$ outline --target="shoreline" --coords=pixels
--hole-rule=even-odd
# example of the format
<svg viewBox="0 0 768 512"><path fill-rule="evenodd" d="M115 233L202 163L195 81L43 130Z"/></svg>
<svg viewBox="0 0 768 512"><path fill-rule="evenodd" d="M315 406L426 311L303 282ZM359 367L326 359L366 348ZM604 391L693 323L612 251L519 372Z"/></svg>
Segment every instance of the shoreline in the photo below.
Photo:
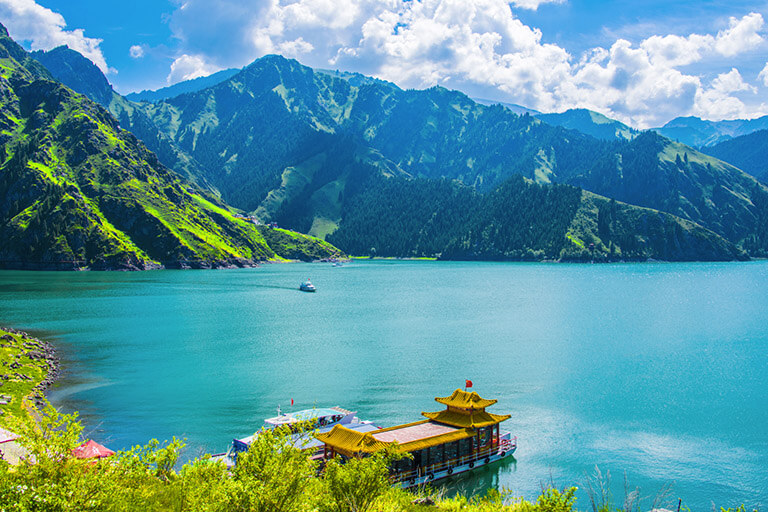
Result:
<svg viewBox="0 0 768 512"><path fill-rule="evenodd" d="M341 258L325 257L311 260L289 259L285 258L264 260L235 259L229 260L180 260L141 267L133 265L119 266L75 266L67 262L53 262L49 263L25 262L18 265L9 265L7 261L0 261L0 270L34 272L144 272L156 270L209 270L257 268L264 265L294 263L323 263L335 261L351 261L353 258L345 257ZM0 326L0 330L6 329Z"/></svg>

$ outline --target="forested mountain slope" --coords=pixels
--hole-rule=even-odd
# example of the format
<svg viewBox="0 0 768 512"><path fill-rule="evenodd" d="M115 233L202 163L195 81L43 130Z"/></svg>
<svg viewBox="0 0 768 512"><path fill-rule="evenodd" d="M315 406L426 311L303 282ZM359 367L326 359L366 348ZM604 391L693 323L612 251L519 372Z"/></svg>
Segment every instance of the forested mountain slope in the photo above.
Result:
<svg viewBox="0 0 768 512"><path fill-rule="evenodd" d="M701 151L733 165L753 175L764 183L768 183L768 130L759 130L746 135L739 136L719 143L715 145L702 148Z"/></svg>
<svg viewBox="0 0 768 512"><path fill-rule="evenodd" d="M130 133L120 129L114 118L100 106L53 80L46 70L10 39L4 27L0 26L0 98L0 257L0 266L16 268L109 268L138 269L160 267L242 265L279 257L253 224L236 218L227 207L206 196L195 186L181 181L176 174L168 169ZM326 243L314 241L328 256L338 253Z"/></svg>
<svg viewBox="0 0 768 512"><path fill-rule="evenodd" d="M491 192L482 194L467 186L445 180L385 178L370 172L365 183L348 197L344 223L327 239L354 254L388 255L408 257L438 256L442 259L471 260L590 260L605 261L658 259L670 261L689 260L728 260L744 258L744 254L718 235L699 226L664 213L616 202L568 185L540 185L516 175Z"/></svg>

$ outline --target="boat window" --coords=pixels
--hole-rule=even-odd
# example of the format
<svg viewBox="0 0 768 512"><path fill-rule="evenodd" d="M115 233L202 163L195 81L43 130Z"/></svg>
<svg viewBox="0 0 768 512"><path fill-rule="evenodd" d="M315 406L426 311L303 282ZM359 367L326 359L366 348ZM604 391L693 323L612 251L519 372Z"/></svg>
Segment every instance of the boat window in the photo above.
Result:
<svg viewBox="0 0 768 512"><path fill-rule="evenodd" d="M394 462L393 466L394 472L403 472L411 470L411 460L406 458Z"/></svg>
<svg viewBox="0 0 768 512"><path fill-rule="evenodd" d="M481 446L483 446L487 444L490 438L490 429L487 427L480 429L479 436L479 441Z"/></svg>
<svg viewBox="0 0 768 512"><path fill-rule="evenodd" d="M437 446L429 448L429 464L439 464L443 462L443 451L442 446Z"/></svg>
<svg viewBox="0 0 768 512"><path fill-rule="evenodd" d="M453 442L446 445L446 450L445 454L446 460L450 460L458 458L459 448L459 442Z"/></svg>
<svg viewBox="0 0 768 512"><path fill-rule="evenodd" d="M461 457L465 457L471 455L472 449L473 438L470 437L459 441L459 452Z"/></svg>

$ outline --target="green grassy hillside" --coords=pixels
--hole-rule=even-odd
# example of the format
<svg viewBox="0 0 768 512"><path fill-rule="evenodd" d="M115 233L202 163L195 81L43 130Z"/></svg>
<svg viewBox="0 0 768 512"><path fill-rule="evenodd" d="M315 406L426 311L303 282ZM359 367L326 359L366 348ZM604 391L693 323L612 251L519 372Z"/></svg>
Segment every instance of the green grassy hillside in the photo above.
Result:
<svg viewBox="0 0 768 512"><path fill-rule="evenodd" d="M121 129L110 114L90 100L51 80L37 69L40 65L30 58L6 35L0 35L0 60L2 64L0 125L0 266L16 268L45 268L142 269L160 267L209 267L250 264L260 261L296 256L295 251L283 255L270 248L255 225L234 216L231 210L166 168L134 135ZM307 238L304 244L315 255L326 257L339 254L334 248ZM18 58L33 65L29 70Z"/></svg>

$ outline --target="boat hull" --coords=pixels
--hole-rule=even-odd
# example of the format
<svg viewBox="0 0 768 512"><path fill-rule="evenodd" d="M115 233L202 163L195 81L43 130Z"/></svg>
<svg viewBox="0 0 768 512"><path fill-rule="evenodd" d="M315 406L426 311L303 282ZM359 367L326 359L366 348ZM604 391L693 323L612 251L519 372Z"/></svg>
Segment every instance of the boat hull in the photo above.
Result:
<svg viewBox="0 0 768 512"><path fill-rule="evenodd" d="M437 465L431 467L421 468L415 471L404 474L394 475L394 485L404 488L408 488L422 486L483 467L498 461L512 458L517 446L517 438L505 432L498 447L487 452Z"/></svg>

